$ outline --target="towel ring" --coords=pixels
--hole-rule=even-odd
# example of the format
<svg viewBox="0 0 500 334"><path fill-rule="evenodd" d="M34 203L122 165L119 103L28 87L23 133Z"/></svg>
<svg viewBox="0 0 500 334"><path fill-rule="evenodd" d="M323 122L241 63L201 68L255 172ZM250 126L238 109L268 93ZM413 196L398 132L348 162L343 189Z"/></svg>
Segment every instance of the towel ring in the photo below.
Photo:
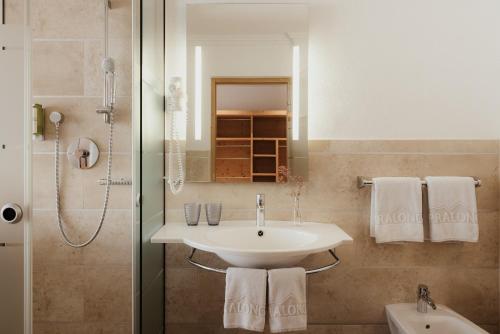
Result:
<svg viewBox="0 0 500 334"><path fill-rule="evenodd" d="M328 251L335 260L333 263L320 267L312 269L306 270L306 275L316 274L327 270L332 269L339 265L341 261L337 255L335 254L335 250L330 249ZM191 264L199 268L206 270L223 274L227 273L227 269L216 268L210 267L195 261L193 258L197 250L196 248L192 248L191 254L187 257L187 261Z"/></svg>

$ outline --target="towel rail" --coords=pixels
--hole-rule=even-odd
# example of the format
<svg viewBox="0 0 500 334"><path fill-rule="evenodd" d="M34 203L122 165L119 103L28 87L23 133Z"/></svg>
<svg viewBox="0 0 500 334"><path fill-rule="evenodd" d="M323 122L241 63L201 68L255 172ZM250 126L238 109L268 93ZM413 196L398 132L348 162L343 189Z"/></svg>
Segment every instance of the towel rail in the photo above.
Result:
<svg viewBox="0 0 500 334"><path fill-rule="evenodd" d="M358 176L357 179L358 188L361 188L359 189L366 187L371 186L373 183L372 179L367 177L362 176ZM480 178L476 177L473 177L474 181L476 187L481 187L482 184ZM426 181L422 180L421 179L422 186L426 186L427 185Z"/></svg>
<svg viewBox="0 0 500 334"><path fill-rule="evenodd" d="M335 250L330 249L328 251L335 260L335 262L329 264L322 267L306 270L306 274L309 275L325 271L333 268L339 265L341 261L337 255L335 254ZM227 270L225 269L209 267L209 266L202 264L193 260L194 255L197 250L196 248L192 248L191 254L187 257L187 261L191 264L199 268L218 273L226 274Z"/></svg>

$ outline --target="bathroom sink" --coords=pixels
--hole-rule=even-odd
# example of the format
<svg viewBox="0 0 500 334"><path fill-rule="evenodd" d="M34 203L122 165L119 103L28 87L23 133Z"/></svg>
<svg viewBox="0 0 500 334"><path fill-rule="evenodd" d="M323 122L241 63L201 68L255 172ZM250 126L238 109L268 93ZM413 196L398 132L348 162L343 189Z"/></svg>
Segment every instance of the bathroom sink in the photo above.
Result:
<svg viewBox="0 0 500 334"><path fill-rule="evenodd" d="M415 303L405 303L401 304L396 304L386 305L386 313L391 334L457 334L476 334L484 333L488 333L467 319L445 306L441 305L437 305L437 309L433 310L429 307L427 313L417 313L417 308Z"/></svg>
<svg viewBox="0 0 500 334"><path fill-rule="evenodd" d="M252 268L275 268L295 265L309 255L332 249L343 244L352 242L352 238L335 224L325 224L306 222L299 226L295 226L291 222L281 221L266 221L265 227L257 227L255 221L222 221L219 226L202 225L191 227L183 223L169 223L162 227L151 239L151 243L183 243L191 247L204 251L214 253L233 266Z"/></svg>

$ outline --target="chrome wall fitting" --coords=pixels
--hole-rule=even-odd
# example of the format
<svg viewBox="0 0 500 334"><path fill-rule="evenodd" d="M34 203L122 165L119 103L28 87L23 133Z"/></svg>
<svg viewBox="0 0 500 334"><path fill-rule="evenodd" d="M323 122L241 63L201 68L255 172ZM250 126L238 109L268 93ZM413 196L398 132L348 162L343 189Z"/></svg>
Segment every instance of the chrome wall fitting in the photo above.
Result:
<svg viewBox="0 0 500 334"><path fill-rule="evenodd" d="M102 107L96 109L96 113L104 116L104 120L106 124L110 124L111 120L111 113L115 112L114 111L112 107Z"/></svg>
<svg viewBox="0 0 500 334"><path fill-rule="evenodd" d="M17 223L22 220L23 212L20 206L16 204L12 203L6 203L0 210L0 217L2 221L8 224L13 224Z"/></svg>
<svg viewBox="0 0 500 334"><path fill-rule="evenodd" d="M84 169L88 169L94 166L98 160L99 156L99 150L97 146L93 141L88 138L79 138L70 144L68 148L67 155L68 160L73 168Z"/></svg>

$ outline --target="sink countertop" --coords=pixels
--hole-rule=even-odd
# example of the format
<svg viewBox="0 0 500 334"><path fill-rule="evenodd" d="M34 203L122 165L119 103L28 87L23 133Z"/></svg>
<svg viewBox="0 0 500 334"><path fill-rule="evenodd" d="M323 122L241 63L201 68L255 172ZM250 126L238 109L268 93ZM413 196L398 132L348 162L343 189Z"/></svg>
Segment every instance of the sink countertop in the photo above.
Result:
<svg viewBox="0 0 500 334"><path fill-rule="evenodd" d="M333 249L340 245L352 243L353 239L339 227L334 224L327 224L308 222L296 225L289 221L279 221L267 220L265 226L258 227L254 220L239 221L223 221L217 226L210 226L205 223L195 226L189 226L185 223L168 223L152 236L151 243L181 243L199 250L216 254L221 258L234 266L252 268L271 268L291 266L296 264L309 255Z"/></svg>
<svg viewBox="0 0 500 334"><path fill-rule="evenodd" d="M255 221L245 220L239 221L221 221L218 226L210 226L205 222L201 222L196 226L189 226L184 222L181 223L177 222L167 223L158 230L151 238L151 243L170 243L174 244L179 243L185 243L186 238L193 239L204 236L209 231L213 231L237 227L250 227L254 226L258 230ZM314 228L315 230L324 228L324 233L338 233L340 237L339 243L337 246L341 244L352 243L353 239L335 224L305 222L297 226L290 222L280 221L267 221L265 226L262 228L271 227L284 227L299 228L303 227Z"/></svg>

